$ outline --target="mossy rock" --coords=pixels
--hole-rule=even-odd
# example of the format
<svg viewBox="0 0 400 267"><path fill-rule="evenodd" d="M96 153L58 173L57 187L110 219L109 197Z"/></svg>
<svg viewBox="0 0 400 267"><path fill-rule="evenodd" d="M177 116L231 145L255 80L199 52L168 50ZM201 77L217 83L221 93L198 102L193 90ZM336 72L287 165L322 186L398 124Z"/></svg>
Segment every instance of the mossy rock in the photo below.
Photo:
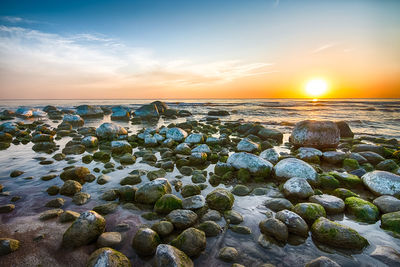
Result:
<svg viewBox="0 0 400 267"><path fill-rule="evenodd" d="M365 163L360 166L367 172L371 172L374 171L374 168L372 164L370 163Z"/></svg>
<svg viewBox="0 0 400 267"><path fill-rule="evenodd" d="M359 197L359 195L355 193L348 189L342 188L337 188L331 193L335 196L340 198L344 200L349 197Z"/></svg>
<svg viewBox="0 0 400 267"><path fill-rule="evenodd" d="M333 176L335 178L340 182L341 186L349 188L353 188L361 185L362 184L362 180L357 176L352 174L346 173L341 173L334 171L333 172L329 172L329 175Z"/></svg>
<svg viewBox="0 0 400 267"><path fill-rule="evenodd" d="M343 167L346 171L350 171L355 170L359 168L360 168L360 166L357 160L349 158L345 158L343 161Z"/></svg>
<svg viewBox="0 0 400 267"><path fill-rule="evenodd" d="M166 176L166 171L163 169L158 169L160 170L149 171L147 174L147 178L151 181L158 178L162 178Z"/></svg>
<svg viewBox="0 0 400 267"><path fill-rule="evenodd" d="M308 223L311 224L316 220L321 217L326 217L326 212L324 208L320 204L314 203L297 203L292 209L292 211L296 213L301 217Z"/></svg>
<svg viewBox="0 0 400 267"><path fill-rule="evenodd" d="M251 175L249 171L247 169L241 168L237 173L237 178L238 178L240 182L245 183L249 182L251 177Z"/></svg>
<svg viewBox="0 0 400 267"><path fill-rule="evenodd" d="M178 209L182 209L182 200L176 196L172 194L166 194L157 200L157 201L154 206L154 211L158 213L165 214L167 214L174 210Z"/></svg>
<svg viewBox="0 0 400 267"><path fill-rule="evenodd" d="M182 187L181 192L182 197L186 198L192 196L196 195L201 194L201 189L198 185L194 185L190 184Z"/></svg>
<svg viewBox="0 0 400 267"><path fill-rule="evenodd" d="M383 161L382 161L376 165L376 169L379 170L385 171L392 172L399 168L399 167L394 160L390 159L388 159Z"/></svg>
<svg viewBox="0 0 400 267"><path fill-rule="evenodd" d="M86 164L88 164L93 161L93 156L91 155L86 155L82 157L82 162Z"/></svg>
<svg viewBox="0 0 400 267"><path fill-rule="evenodd" d="M206 237L204 232L200 230L193 228L189 228L185 230L178 236L178 237L171 242L171 245L181 250L190 257L194 257L200 255L200 254L206 247Z"/></svg>
<svg viewBox="0 0 400 267"><path fill-rule="evenodd" d="M313 224L311 228L312 237L319 242L334 247L342 249L346 249L361 250L367 246L368 246L368 241L363 237L355 230L351 228L329 220L323 217L319 217Z"/></svg>
<svg viewBox="0 0 400 267"><path fill-rule="evenodd" d="M369 223L375 223L379 218L379 211L377 207L373 204L367 201L357 197L349 197L345 199L346 210L348 211L348 212L356 217L358 221Z"/></svg>
<svg viewBox="0 0 400 267"><path fill-rule="evenodd" d="M398 212L385 213L387 214L382 215L381 220L381 227L386 230L387 230L400 234L400 211L396 211Z"/></svg>
<svg viewBox="0 0 400 267"><path fill-rule="evenodd" d="M156 251L157 246L161 243L160 237L158 235L155 231L149 228L140 228L136 233L132 241L132 246L136 252L138 254L142 256L149 256L153 255Z"/></svg>
<svg viewBox="0 0 400 267"><path fill-rule="evenodd" d="M321 174L318 179L320 187L324 189L334 189L339 187L340 186L340 182L334 177L332 175L326 174Z"/></svg>
<svg viewBox="0 0 400 267"><path fill-rule="evenodd" d="M215 165L214 172L215 174L219 176L222 176L228 172L233 171L234 169L231 165L226 163L219 162Z"/></svg>
<svg viewBox="0 0 400 267"><path fill-rule="evenodd" d="M0 238L0 256L6 255L19 249L20 243L18 240L9 238Z"/></svg>
<svg viewBox="0 0 400 267"><path fill-rule="evenodd" d="M106 266L111 267L130 267L132 266L129 259L123 254L113 249L108 247L106 247L98 249L91 254L86 265L88 267L93 267L98 266L99 262L100 262Z"/></svg>
<svg viewBox="0 0 400 267"><path fill-rule="evenodd" d="M110 161L111 157L111 155L110 154L103 151L98 151L94 153L93 157L94 159L99 161L106 162Z"/></svg>
<svg viewBox="0 0 400 267"><path fill-rule="evenodd" d="M217 210L222 212L226 210L230 210L232 207L235 199L232 193L224 189L220 188L218 188L213 191L207 195L206 200L209 207L209 208Z"/></svg>
<svg viewBox="0 0 400 267"><path fill-rule="evenodd" d="M236 185L232 190L231 192L235 195L240 196L245 196L249 194L250 193L250 189L246 186L244 185Z"/></svg>

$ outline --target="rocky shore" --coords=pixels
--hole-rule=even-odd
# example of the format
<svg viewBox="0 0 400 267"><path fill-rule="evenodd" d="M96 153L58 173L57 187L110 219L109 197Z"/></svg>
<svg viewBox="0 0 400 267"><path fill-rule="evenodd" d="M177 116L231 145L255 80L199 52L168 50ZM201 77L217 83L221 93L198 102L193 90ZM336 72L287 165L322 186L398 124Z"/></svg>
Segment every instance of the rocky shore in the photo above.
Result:
<svg viewBox="0 0 400 267"><path fill-rule="evenodd" d="M230 113L225 110L212 110L201 120L194 120L190 111L171 109L165 102L155 101L132 111L124 106L106 107L82 105L72 110L63 110L51 105L39 110L22 107L15 111L2 110L0 119L6 121L0 124L0 153L6 154L16 146L26 146L35 152L35 167L51 168L39 177L32 168L16 168L0 179L0 266L25 266L30 257L37 257L34 264L44 266L133 266L203 266L205 262L212 262L213 266L348 266L361 263L355 255L361 255L374 265L400 266L400 251L389 245L376 244L359 232L358 226L378 224L383 235L389 235L396 245L400 247L400 145L398 140L355 135L346 121L317 121L306 118L295 125L287 133L255 123L229 120ZM300 246L305 243L315 248L314 258L301 258L301 252L296 251L297 259L287 259L283 248ZM30 253L29 248L47 243L57 254L64 250L63 256L56 256L52 259L40 258L38 249ZM30 197L21 193L12 185L34 180L36 187L32 188ZM269 261L263 256L246 256L246 247L251 242L255 244L257 253L272 254ZM29 238L18 239L17 222L31 230ZM29 224L51 229L51 238L29 228ZM86 126L88 122L102 120L106 117L112 121L103 121L98 127ZM335 255L347 255L343 261L335 261ZM352 227L342 223L343 218L349 218ZM136 132L122 124L136 126ZM30 220L22 219L28 212ZM160 119L167 123L159 126Z"/></svg>

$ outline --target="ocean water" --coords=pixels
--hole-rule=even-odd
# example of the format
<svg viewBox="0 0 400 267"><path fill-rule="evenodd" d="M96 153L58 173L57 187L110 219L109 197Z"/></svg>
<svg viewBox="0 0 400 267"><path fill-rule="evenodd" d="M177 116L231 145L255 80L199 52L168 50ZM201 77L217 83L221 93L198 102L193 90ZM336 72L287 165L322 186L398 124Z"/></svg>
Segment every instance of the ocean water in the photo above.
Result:
<svg viewBox="0 0 400 267"><path fill-rule="evenodd" d="M49 174L60 174L63 168L69 165L66 161L56 161L48 166L38 164L43 158L50 159L64 147L71 137L64 137L56 142L60 149L53 154L37 153L32 150L33 143L15 145L11 144L10 148L0 151L0 183L10 195L0 195L0 205L8 204L13 196L21 196L20 200L14 203L16 207L12 213L0 214L0 236L14 237L20 240L23 246L10 257L0 257L0 266L84 266L88 255L96 248L95 244L72 250L66 250L60 247L62 234L70 224L61 224L54 220L43 222L38 221L38 214L48 209L44 206L46 202L56 197L49 196L45 191L51 185L61 186L63 183L59 177L49 181L42 181L39 177ZM400 99L345 99L317 101L289 99L209 100L165 100L167 104L173 108L189 110L194 116L188 119L204 120L209 110L228 110L231 116L220 118L224 121L259 122L269 127L281 130L286 141L296 122L307 119L324 120L343 120L348 122L356 136L367 135L379 137L400 139ZM219 249L225 246L237 247L240 256L237 262L249 266L259 266L263 263L272 263L278 266L303 266L307 262L319 256L326 256L345 266L386 266L369 255L379 245L387 245L400 251L400 240L380 229L380 222L373 224L362 224L342 215L329 218L353 228L370 241L370 246L358 254L335 250L314 243L311 236L301 242L292 241L284 245L271 244L264 248L257 243L260 235L258 223L265 218L266 209L262 204L268 196L250 196L236 197L234 209L242 214L244 218L242 225L248 226L252 231L252 235L241 235L228 230L216 237L207 238L207 249L194 262L196 266L232 266L217 259ZM133 235L140 224L150 225L156 221L148 221L139 216L144 212L124 210L120 206L115 213L106 216L107 224L107 231L114 231L117 224L126 223L131 227L127 232L123 232L123 241L116 249L128 256L135 266L152 266L152 258L139 258L130 246ZM7 100L0 103L0 111L7 109L14 110L22 106L39 109L52 104L60 109L70 109L83 104L111 106L122 105L134 109L153 100ZM75 206L69 197L62 196L66 201L62 209L80 212L91 209L97 205L107 203L99 198L107 190L119 187L119 181L134 169L155 170L158 169L140 162L139 157L136 163L110 173L111 181L101 186L95 182L84 184L82 191L91 193L91 200L83 206ZM174 122L186 121L186 117L176 120L160 120L157 124L133 125L128 122L116 122L134 133L143 128L154 128ZM89 152L79 155L67 156L77 162L73 165L87 167L92 171L97 167L103 170L103 163L93 161L89 164L83 164L80 159ZM85 120L85 126L98 126L102 123L111 120L109 115L101 119ZM180 173L176 168L171 172L167 173L166 178L171 181ZM24 171L24 174L16 178L9 177L10 172L17 169ZM181 180L183 185L192 184L190 176L184 176ZM201 192L205 196L214 189L207 181L207 188ZM46 123L53 127L61 123L41 118ZM285 151L289 149L283 144L274 148L280 151ZM33 239L42 233L45 237L38 242ZM211 173L214 169L214 163L205 169ZM231 191L232 185L218 185ZM147 178L143 175L142 182L137 187L146 182ZM264 184L253 184L249 187L258 187ZM156 152L157 159L161 159L160 153ZM181 197L180 193L173 190L174 194ZM218 222L224 227L224 219ZM118 166L118 161L110 160ZM35 119L28 119L26 124ZM16 121L24 120L16 117Z"/></svg>

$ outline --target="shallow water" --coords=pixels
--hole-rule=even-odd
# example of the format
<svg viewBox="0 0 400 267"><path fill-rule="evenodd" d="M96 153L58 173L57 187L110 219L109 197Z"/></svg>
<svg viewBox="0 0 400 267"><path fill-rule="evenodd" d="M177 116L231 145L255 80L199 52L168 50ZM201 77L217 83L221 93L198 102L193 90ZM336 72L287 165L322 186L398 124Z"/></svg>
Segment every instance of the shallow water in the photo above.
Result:
<svg viewBox="0 0 400 267"><path fill-rule="evenodd" d="M30 252L22 249L0 260L5 260L13 262L13 266L26 266L29 256L41 254L41 248L57 259L56 266L85 266L86 258L94 249L94 244L73 252L61 253L60 242L63 232L67 226L51 221L42 223L38 221L38 214L46 209L43 204L56 196L50 196L44 191L51 185L61 186L64 182L58 177L49 181L40 180L41 176L51 173L59 174L68 164L65 160L48 165L39 165L39 160L34 158L41 156L49 159L63 148L72 137L64 137L56 142L61 148L53 154L37 153L32 150L33 143L16 145L12 144L7 150L0 151L0 183L4 185L4 191L9 191L11 196L0 196L0 205L11 203L10 198L17 195L23 197L15 203L16 208L12 213L0 215L0 236L12 237L15 232L27 235L26 248L37 247ZM232 115L221 120L230 120L257 121L283 131L286 140L295 122L306 119L346 120L356 135L369 135L400 139L400 100L339 100L331 101L273 100L167 100L170 107L192 111L194 119L200 120L204 118L209 110L218 109L228 110ZM215 258L219 249L225 246L232 246L237 248L240 254L238 262L247 266L257 266L263 263L272 263L278 266L303 266L307 262L319 256L327 256L344 266L386 266L369 255L377 245L387 245L400 251L400 241L379 228L380 222L373 224L361 224L350 219L345 216L332 218L355 229L372 244L359 254L348 254L344 252L323 250L315 245L310 236L300 245L273 246L267 249L260 246L257 241L260 234L258 223L267 217L262 213L267 210L262 204L267 196L235 196L234 209L244 216L244 224L252 229L252 235L241 235L228 230L222 235L207 239L207 250L193 262L198 266L231 266ZM130 243L139 223L151 224L155 222L145 220L140 215L144 211L128 211L119 207L116 213L105 216L107 220L107 231L113 231L117 223L125 222L131 225L131 229L123 235L123 243L117 248L139 266L149 266L153 263L149 258L142 259L136 256ZM69 197L61 196L67 201L62 208L80 212L108 202L99 200L100 195L107 190L119 187L119 181L134 169L153 170L158 169L141 163L139 157L136 163L108 174L113 179L102 187L94 182L83 185L82 192L91 193L91 200L83 206L75 206ZM110 106L115 105L123 105L134 109L151 100L97 100L93 101L59 100L0 101L0 111L4 109L15 109L20 106L27 106L40 109L47 105L54 105L60 108L71 109L80 104L89 104ZM171 123L161 119L156 125L133 125L128 122L116 122L134 133L144 127L157 127ZM79 155L71 155L67 157L78 160L74 165L88 167L92 173L95 166L103 170L103 163L94 161L89 164L83 164L80 159L89 152ZM35 227L49 233L53 246L47 240L36 242L31 240L38 232ZM85 120L85 126L97 126L106 121L110 121L110 116L106 116L102 119ZM17 178L9 178L10 172L17 169L26 172ZM51 260L44 257L38 261L45 266L54 266ZM176 167L172 173L167 173L166 179L173 180L179 173ZM181 180L183 185L192 183L190 176L184 176ZM205 196L214 188L206 182L208 187L201 192ZM44 119L45 123L55 127L57 123ZM213 164L206 168L208 172L215 170ZM286 146L275 147L280 151L286 151ZM218 185L231 190L232 186ZM173 193L181 197L180 193L173 189ZM185 121L187 119L178 119L173 122ZM148 181L144 175L142 184ZM222 219L219 224L225 225ZM112 159L116 166L120 165ZM80 265L78 258L82 260Z"/></svg>

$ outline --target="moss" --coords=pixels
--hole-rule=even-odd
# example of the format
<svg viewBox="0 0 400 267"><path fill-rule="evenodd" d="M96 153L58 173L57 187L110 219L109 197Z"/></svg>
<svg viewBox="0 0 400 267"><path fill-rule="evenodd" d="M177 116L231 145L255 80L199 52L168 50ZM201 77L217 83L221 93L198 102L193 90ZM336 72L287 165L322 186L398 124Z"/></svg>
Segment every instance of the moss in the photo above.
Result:
<svg viewBox="0 0 400 267"><path fill-rule="evenodd" d="M357 160L349 158L345 158L343 161L343 168L348 171L350 171L358 169L360 166Z"/></svg>
<svg viewBox="0 0 400 267"><path fill-rule="evenodd" d="M360 221L369 223L373 223L377 221L379 217L379 211L377 207L373 204L367 201L357 197L349 197L345 199L345 204L348 211L349 212L353 215Z"/></svg>
<svg viewBox="0 0 400 267"><path fill-rule="evenodd" d="M210 161L214 164L218 162L219 158L218 154L214 153L212 153L209 158Z"/></svg>
<svg viewBox="0 0 400 267"><path fill-rule="evenodd" d="M231 209L233 205L235 199L232 193L224 189L220 188L218 188L213 191L207 195L206 199L208 206L212 209L218 210L219 211L223 211Z"/></svg>
<svg viewBox="0 0 400 267"><path fill-rule="evenodd" d="M221 180L224 181L229 181L233 179L234 177L234 173L231 171L226 172L223 176L222 174Z"/></svg>
<svg viewBox="0 0 400 267"><path fill-rule="evenodd" d="M362 184L362 180L357 176L352 174L344 173L340 173L335 171L333 172L329 172L329 175L333 176L336 179L340 182L341 186L351 188L356 187Z"/></svg>
<svg viewBox="0 0 400 267"><path fill-rule="evenodd" d="M182 200L175 196L176 195L169 194L167 194L158 199L154 206L154 211L158 213L161 213L166 214L174 210L178 209L182 209Z"/></svg>
<svg viewBox="0 0 400 267"><path fill-rule="evenodd" d="M94 153L93 157L94 159L99 161L106 162L110 161L111 157L111 155L103 151L98 151Z"/></svg>
<svg viewBox="0 0 400 267"><path fill-rule="evenodd" d="M333 195L338 197L344 200L345 199L349 197L358 197L360 196L350 190L343 188L336 188L332 193Z"/></svg>
<svg viewBox="0 0 400 267"><path fill-rule="evenodd" d="M400 234L400 211L395 212L389 213L382 215L381 222L381 227L384 229L392 231L397 233Z"/></svg>
<svg viewBox="0 0 400 267"><path fill-rule="evenodd" d="M320 185L323 189L334 189L340 186L340 182L334 177L332 175L326 174L320 174L318 180L320 181L318 181Z"/></svg>
<svg viewBox="0 0 400 267"><path fill-rule="evenodd" d="M84 155L86 156L82 157L82 162L86 164L90 163L91 161L92 163L93 157L92 155Z"/></svg>
<svg viewBox="0 0 400 267"><path fill-rule="evenodd" d="M237 176L240 182L245 183L249 182L250 178L250 172L246 169L242 168L238 170Z"/></svg>
<svg viewBox="0 0 400 267"><path fill-rule="evenodd" d="M325 217L326 215L325 209L320 205L315 203L298 203L293 207L293 211L302 217L306 222L311 223L313 222L320 217Z"/></svg>
<svg viewBox="0 0 400 267"><path fill-rule="evenodd" d="M370 172L374 170L374 168L372 164L368 163L365 163L360 166L367 172Z"/></svg>

